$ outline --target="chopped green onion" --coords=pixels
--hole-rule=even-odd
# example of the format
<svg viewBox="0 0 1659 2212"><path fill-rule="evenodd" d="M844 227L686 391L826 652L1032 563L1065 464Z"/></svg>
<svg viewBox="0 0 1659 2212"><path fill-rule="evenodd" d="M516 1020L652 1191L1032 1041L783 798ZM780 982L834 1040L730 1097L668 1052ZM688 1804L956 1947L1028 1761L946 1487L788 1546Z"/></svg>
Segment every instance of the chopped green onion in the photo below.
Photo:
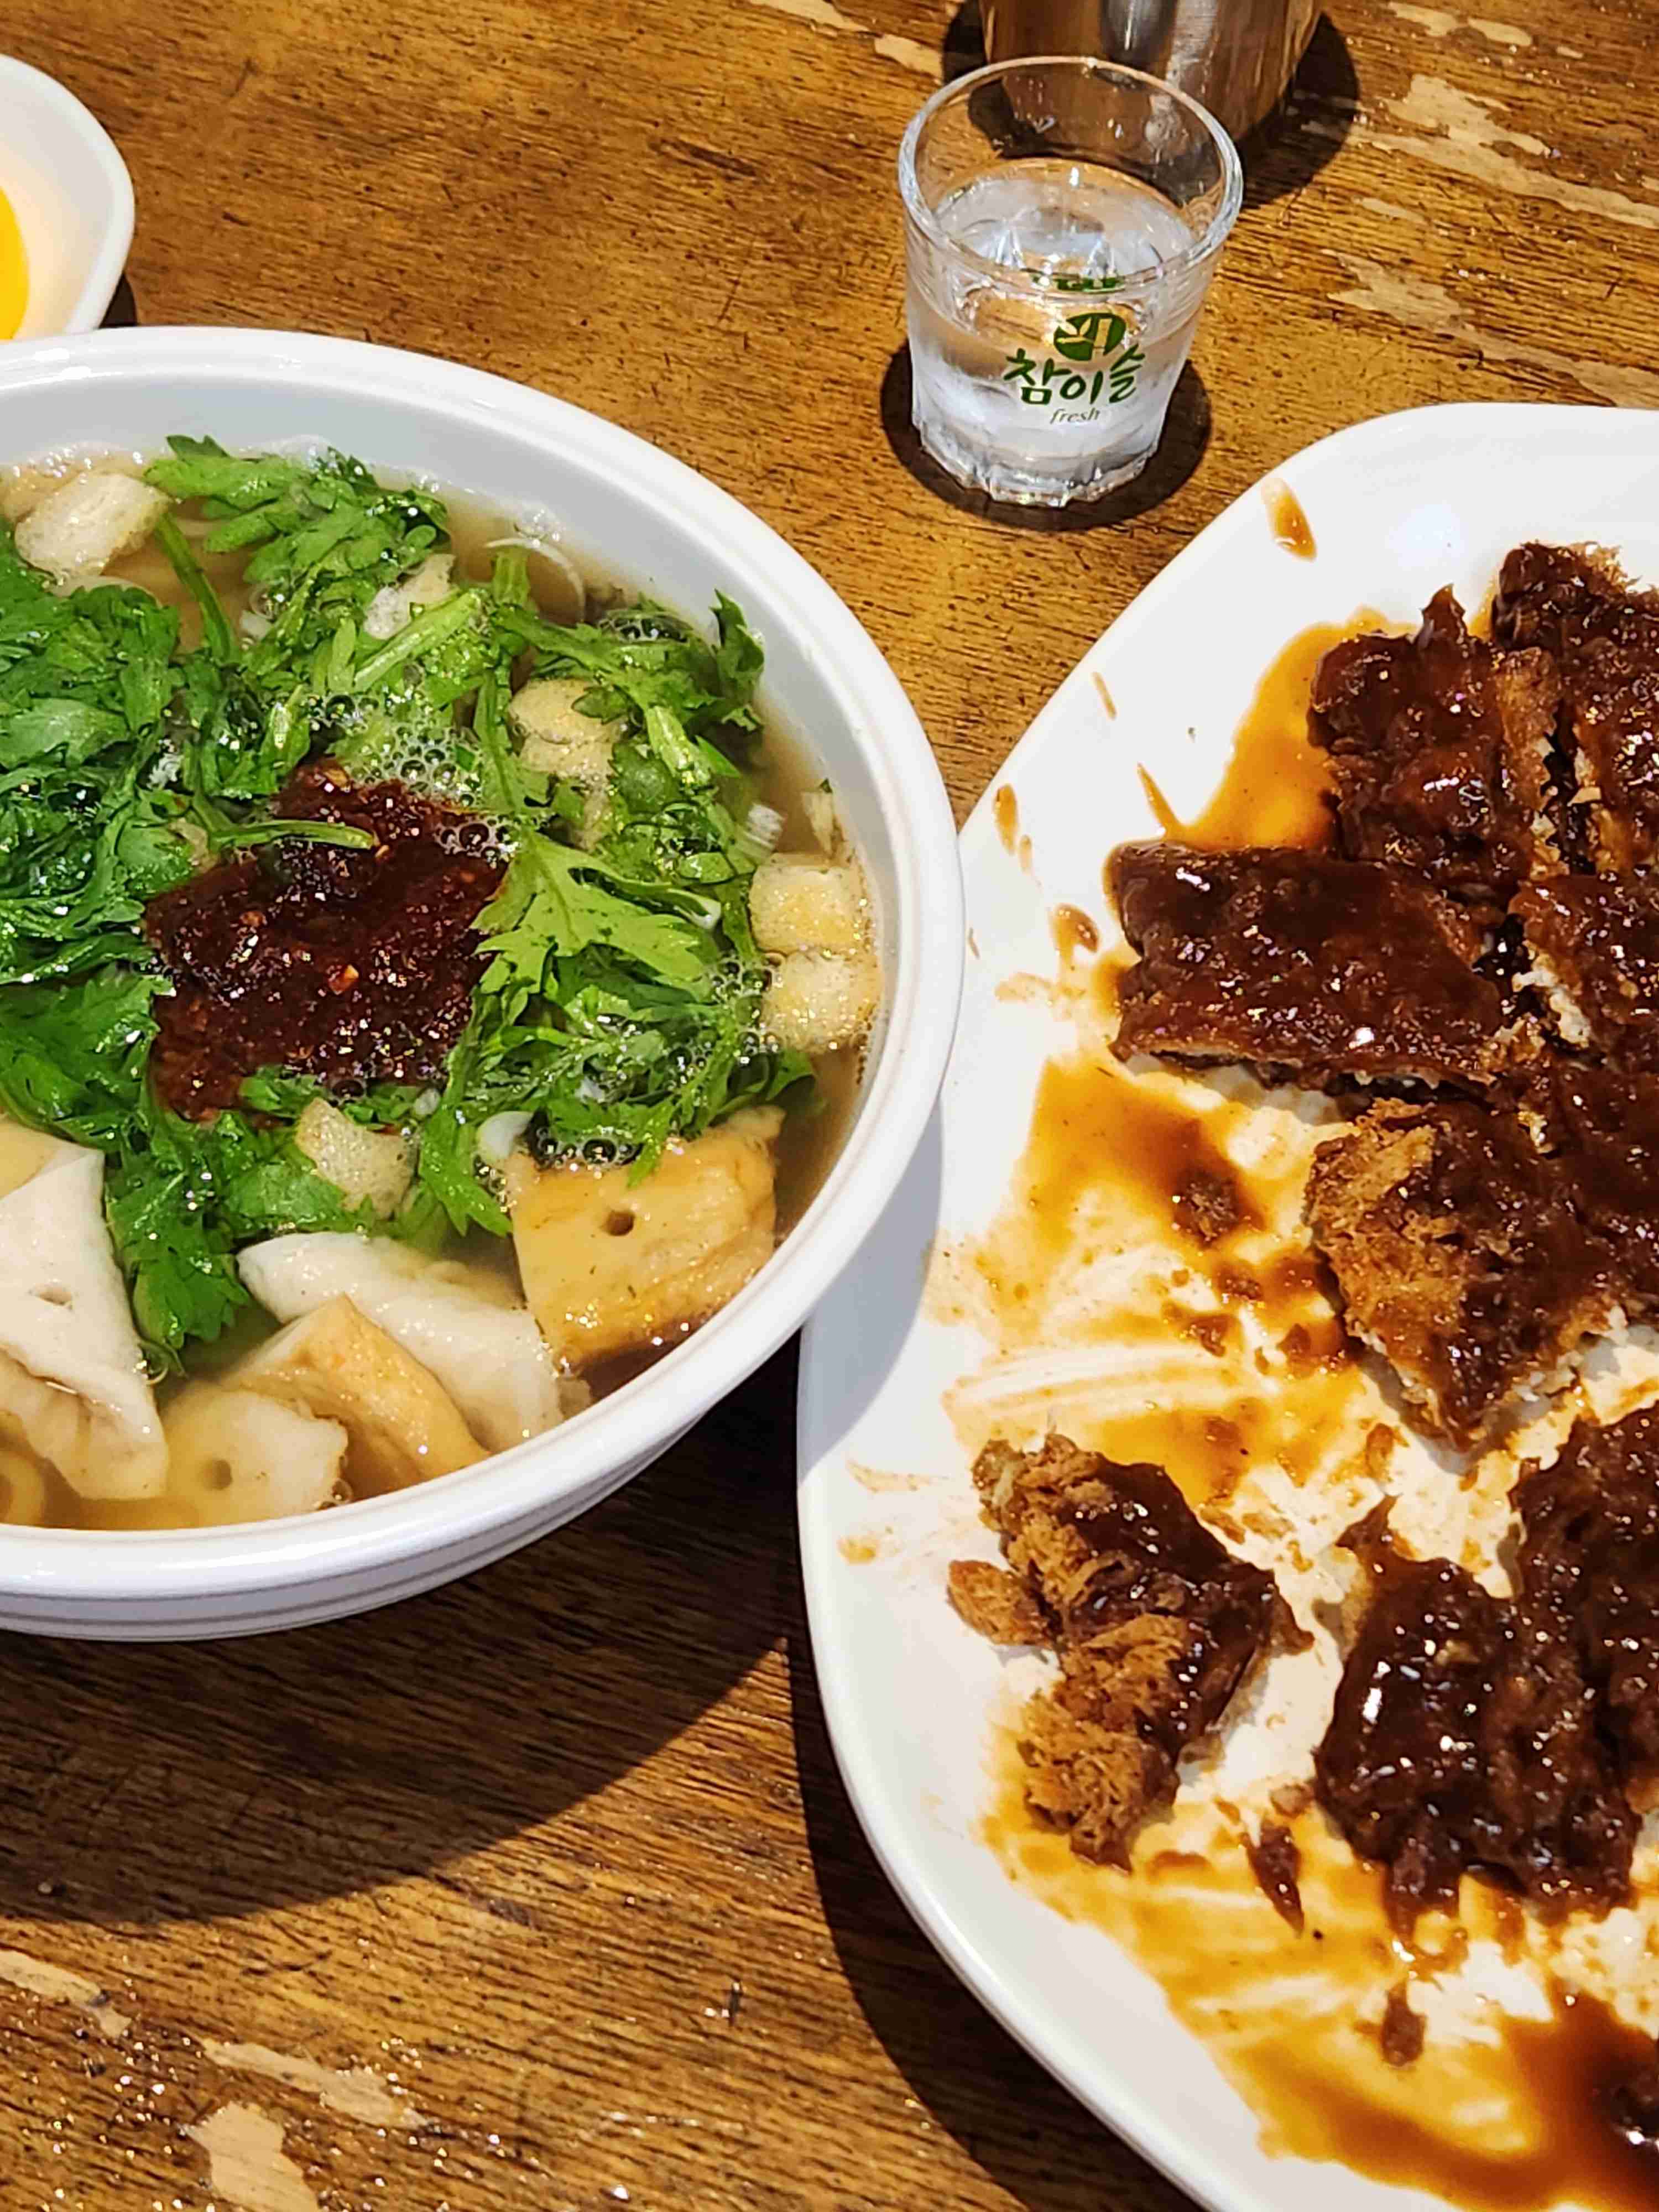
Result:
<svg viewBox="0 0 1659 2212"><path fill-rule="evenodd" d="M273 818L236 825L209 836L210 847L216 850L240 849L288 839L353 849L373 850L377 842L373 833L359 826L307 818Z"/></svg>

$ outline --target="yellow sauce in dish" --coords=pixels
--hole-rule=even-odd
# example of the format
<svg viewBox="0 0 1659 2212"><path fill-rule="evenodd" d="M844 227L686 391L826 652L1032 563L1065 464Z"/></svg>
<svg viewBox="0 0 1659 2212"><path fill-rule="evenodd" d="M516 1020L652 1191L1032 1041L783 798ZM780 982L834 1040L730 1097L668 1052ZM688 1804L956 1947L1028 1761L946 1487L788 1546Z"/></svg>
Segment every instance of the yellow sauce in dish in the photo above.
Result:
<svg viewBox="0 0 1659 2212"><path fill-rule="evenodd" d="M27 303L28 289L27 264L22 238L15 214L3 192L0 191L0 341L15 336L21 323Z"/></svg>

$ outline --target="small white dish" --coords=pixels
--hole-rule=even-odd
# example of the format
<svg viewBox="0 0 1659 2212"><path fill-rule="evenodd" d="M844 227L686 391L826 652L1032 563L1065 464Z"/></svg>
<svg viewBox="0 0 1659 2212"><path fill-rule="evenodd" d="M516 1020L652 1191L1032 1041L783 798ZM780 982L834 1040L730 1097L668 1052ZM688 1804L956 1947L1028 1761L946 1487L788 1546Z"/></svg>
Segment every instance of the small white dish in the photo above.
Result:
<svg viewBox="0 0 1659 2212"><path fill-rule="evenodd" d="M0 55L0 187L13 209L23 241L29 272L28 298L18 338L89 331L99 327L119 282L134 234L134 195L129 171L107 132L82 102L58 81L21 60Z"/></svg>
<svg viewBox="0 0 1659 2212"><path fill-rule="evenodd" d="M734 1300L660 1363L552 1432L465 1470L406 1490L283 1522L118 1534L0 1526L0 1626L55 1634L152 1638L239 1634L328 1619L434 1586L499 1557L584 1510L663 1452L796 1330L884 1213L931 1114L954 1030L962 969L961 884L953 820L937 766L913 708L878 649L827 583L755 515L675 459L578 407L487 374L434 359L336 338L260 331L137 329L0 346L0 464L83 445L154 453L173 431L213 435L234 451L314 441L526 515L621 582L693 613L725 592L741 604L767 650L762 705L808 744L836 791L870 879L886 991L850 1127L821 1190L772 1259Z"/></svg>
<svg viewBox="0 0 1659 2212"><path fill-rule="evenodd" d="M1113 941L1101 865L1115 843L1158 832L1139 772L1144 763L1179 818L1194 818L1218 783L1259 681L1288 641L1314 623L1346 623L1363 607L1406 625L1446 582L1472 611L1485 605L1504 553L1526 539L1609 544L1637 581L1659 580L1659 413L1596 408L1456 404L1363 422L1304 451L1276 473L1306 513L1317 553L1297 559L1276 539L1273 478L1245 493L1179 555L1101 639L1036 718L962 832L970 950L958 1036L935 1119L878 1230L807 1327L801 1369L799 1509L811 1640L829 1724L848 1792L884 1870L927 1935L988 2010L1091 2110L1213 2212L1399 2212L1442 2201L1341 2168L1268 2154L1254 2115L1204 2046L1176 2020L1159 1986L1098 1927L1064 1918L1011 1879L980 1829L994 1793L988 1761L1008 1696L1003 1660L950 1609L945 1577L951 1558L991 1553L942 1395L987 1358L985 1340L925 1301L930 1256L994 1217L1025 1142L1042 1066L1073 1036L1027 980L1056 971L1051 915L1061 902L1087 914Z"/></svg>

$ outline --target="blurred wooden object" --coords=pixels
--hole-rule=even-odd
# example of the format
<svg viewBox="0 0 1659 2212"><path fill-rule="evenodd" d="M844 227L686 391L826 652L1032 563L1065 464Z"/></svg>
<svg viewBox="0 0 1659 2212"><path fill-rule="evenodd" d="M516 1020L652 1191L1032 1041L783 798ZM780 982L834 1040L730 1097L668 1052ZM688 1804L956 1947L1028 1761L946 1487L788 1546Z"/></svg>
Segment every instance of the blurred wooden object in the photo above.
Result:
<svg viewBox="0 0 1659 2212"><path fill-rule="evenodd" d="M647 1477L572 1529L469 1583L362 1621L276 1640L189 1650L7 1645L0 1838L0 2200L78 2212L259 2205L267 2212L610 2212L1168 2208L1175 2197L1020 2055L939 1966L889 1893L841 1794L815 1698L793 1553L792 1360L781 1358ZM972 28L907 0L689 0L668 18L653 0L411 9L386 0L10 0L6 46L66 79L122 143L139 193L131 293L142 321L299 325L454 356L568 396L661 441L761 512L823 569L886 649L926 720L962 813L1080 651L1205 521L1291 452L1359 416L1445 398L1659 401L1647 301L1659 258L1659 187L1632 95L1659 40L1656 0L1595 11L1504 0L1510 23L1385 0L1347 0L1316 32L1284 131L1262 152L1159 458L1142 482L1107 509L1024 522L960 503L918 459L909 434L893 156L904 121Z"/></svg>

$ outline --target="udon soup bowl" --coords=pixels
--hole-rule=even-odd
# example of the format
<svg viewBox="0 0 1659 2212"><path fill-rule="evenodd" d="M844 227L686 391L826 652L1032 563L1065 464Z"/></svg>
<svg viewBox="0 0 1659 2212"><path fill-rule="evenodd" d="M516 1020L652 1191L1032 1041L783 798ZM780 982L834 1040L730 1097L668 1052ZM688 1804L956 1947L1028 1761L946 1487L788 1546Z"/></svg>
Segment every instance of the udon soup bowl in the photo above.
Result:
<svg viewBox="0 0 1659 2212"><path fill-rule="evenodd" d="M234 450L305 440L336 446L381 469L421 477L560 532L569 551L628 586L699 617L721 590L742 604L768 653L762 706L801 740L835 787L870 880L885 997L845 1141L815 1198L770 1261L729 1304L656 1365L545 1436L428 1484L288 1520L171 1531L111 1533L0 1526L0 1626L59 1635L138 1638L202 1638L274 1630L361 1611L453 1579L543 1534L595 1504L665 1450L794 1332L852 1258L891 1196L926 1127L946 1064L961 983L964 925L952 817L925 735L896 677L850 611L805 562L737 501L660 450L574 406L467 368L345 340L265 331L150 329L22 343L0 351L0 465L77 446L153 452L175 430L211 434Z"/></svg>

